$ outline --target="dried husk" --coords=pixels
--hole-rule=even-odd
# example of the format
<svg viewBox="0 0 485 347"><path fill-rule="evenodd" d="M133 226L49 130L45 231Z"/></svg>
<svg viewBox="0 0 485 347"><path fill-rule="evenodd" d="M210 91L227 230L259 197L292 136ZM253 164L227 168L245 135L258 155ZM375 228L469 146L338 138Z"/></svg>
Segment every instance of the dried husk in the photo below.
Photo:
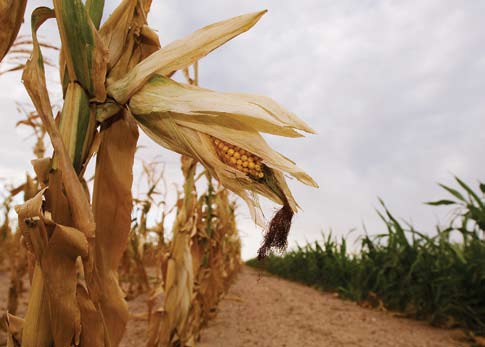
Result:
<svg viewBox="0 0 485 347"><path fill-rule="evenodd" d="M196 31L184 39L178 40L162 48L138 64L123 77L119 79L108 79L108 94L121 104L125 104L154 74L169 75L175 71L185 69L223 44L254 26L266 11L261 11L240 16L212 24Z"/></svg>
<svg viewBox="0 0 485 347"><path fill-rule="evenodd" d="M282 205L269 224L264 241L258 253L260 258L265 257L272 249L283 250L287 247L287 239L294 213L298 211L298 206L290 191L283 174L288 173L307 185L317 187L316 182L287 158L273 150L261 136L260 132L289 137L303 136L295 130L314 132L306 123L268 98L245 94L219 93L192 85L184 85L161 75L155 75L131 99L129 105L141 127L153 140L165 147L198 160L227 188L233 191L246 201L255 223L263 227L264 223L255 194L247 195L247 191L262 195ZM214 138L240 148L260 158L264 170L263 178L251 176L221 160L213 142ZM191 78L188 83L194 83Z"/></svg>

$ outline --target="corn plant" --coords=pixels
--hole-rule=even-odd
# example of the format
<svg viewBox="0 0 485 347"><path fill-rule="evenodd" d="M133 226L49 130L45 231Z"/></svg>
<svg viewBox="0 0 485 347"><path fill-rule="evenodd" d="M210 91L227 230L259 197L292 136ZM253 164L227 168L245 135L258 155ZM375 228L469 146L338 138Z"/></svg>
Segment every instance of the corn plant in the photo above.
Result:
<svg viewBox="0 0 485 347"><path fill-rule="evenodd" d="M175 71L185 69L221 45L252 27L266 11L251 13L213 24L162 48L157 35L148 25L146 20L151 0L123 0L102 26L104 0L53 0L53 8L39 7L31 15L33 50L21 77L54 148L53 157L34 160L33 165L41 190L22 206L17 206L19 226L29 252L35 260L29 304L24 322L11 314L8 318L10 345L37 346L117 346L122 338L129 315L118 281L117 270L129 237L132 203L132 169L139 127L160 145L198 161L220 182L245 200L256 219L256 202L249 198L248 191L263 195L283 205L270 224L259 253L262 258L272 248L284 249L292 217L299 207L287 186L283 173L287 172L305 184L316 186L315 182L290 160L271 149L262 137L261 132L290 137L302 136L295 130L314 131L304 122L268 98L243 94L220 93L176 82L170 78ZM60 63L59 67L64 99L61 111L56 120L46 87L45 66L37 31L48 19L55 19L61 40ZM23 17L26 1L3 1L0 10L2 29L1 52L2 58L14 41ZM97 157L92 198L83 175L94 153ZM174 318L173 323L179 326L180 320Z"/></svg>
<svg viewBox="0 0 485 347"><path fill-rule="evenodd" d="M461 326L475 333L485 335L485 241L483 237L485 209L485 187L482 182L479 186L480 192L473 190L461 180L456 178L458 188L440 185L452 197L428 203L434 206L447 206L455 207L453 219L445 227L437 226L436 231L424 233L417 230L411 225L401 222L382 204L383 210L379 214L386 227L386 232L372 236L367 234L362 237L360 252L352 256L347 250L345 239L337 243L330 234L321 242L312 243L289 252L283 257L271 256L263 264L252 260L250 264L264 268L273 273L326 290L338 291L343 297L362 302L382 303L388 308L401 311L410 317L427 320L433 324L448 327Z"/></svg>

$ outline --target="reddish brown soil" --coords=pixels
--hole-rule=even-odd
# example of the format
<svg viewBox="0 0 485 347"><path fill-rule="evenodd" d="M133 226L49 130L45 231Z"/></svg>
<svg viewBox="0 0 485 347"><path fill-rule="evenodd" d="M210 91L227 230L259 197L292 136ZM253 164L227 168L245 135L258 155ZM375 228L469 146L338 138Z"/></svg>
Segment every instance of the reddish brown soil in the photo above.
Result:
<svg viewBox="0 0 485 347"><path fill-rule="evenodd" d="M416 347L450 347L467 346L464 342L458 341L459 332L435 328L421 322L400 318L392 313L363 308L352 302L342 300L329 293L323 293L308 287L287 281L244 267L236 281L220 304L217 316L202 333L198 347L295 347L299 346L312 347L338 347L342 346L379 347L389 346ZM145 346L146 321L138 318L131 319L122 347ZM8 286L8 274L0 272L0 312L5 311ZM128 303L133 314L146 312L145 296L141 296ZM25 310L26 294L21 297L21 312ZM0 347L5 337L0 331Z"/></svg>

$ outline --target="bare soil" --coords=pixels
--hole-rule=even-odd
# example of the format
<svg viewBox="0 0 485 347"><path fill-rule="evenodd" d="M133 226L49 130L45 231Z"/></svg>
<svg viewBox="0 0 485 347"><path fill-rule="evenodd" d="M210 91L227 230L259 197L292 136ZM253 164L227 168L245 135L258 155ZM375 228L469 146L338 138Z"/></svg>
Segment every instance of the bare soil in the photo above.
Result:
<svg viewBox="0 0 485 347"><path fill-rule="evenodd" d="M419 347L448 347L467 346L454 338L460 334L455 331L434 328L425 323L396 317L392 313L363 308L355 303L342 300L330 293L323 293L314 289L244 267L237 280L219 305L217 316L203 332L199 347L277 347L295 347L299 346L312 347L358 347L382 347L386 346Z"/></svg>
<svg viewBox="0 0 485 347"><path fill-rule="evenodd" d="M220 303L216 317L202 333L198 347L297 347L301 346L310 347L348 347L382 347L386 346L407 347L464 347L468 344L457 339L463 335L458 331L435 328L423 322L400 318L397 314L364 308L352 302L343 300L330 293L323 293L311 288L266 274L244 266L242 271L231 288ZM127 332L121 347L144 346L145 342L147 322L140 317L146 312L145 295L128 303L134 318L129 322ZM8 273L0 273L0 312L5 311L9 280ZM20 299L19 313L24 313L28 294L24 293ZM5 336L0 331L0 347Z"/></svg>

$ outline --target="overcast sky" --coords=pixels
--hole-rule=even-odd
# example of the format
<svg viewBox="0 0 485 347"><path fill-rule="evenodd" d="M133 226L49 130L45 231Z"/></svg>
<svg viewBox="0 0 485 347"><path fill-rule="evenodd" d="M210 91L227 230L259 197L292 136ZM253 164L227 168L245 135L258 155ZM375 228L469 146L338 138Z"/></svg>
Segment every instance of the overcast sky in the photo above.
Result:
<svg viewBox="0 0 485 347"><path fill-rule="evenodd" d="M320 233L332 229L335 235L345 235L356 227L355 237L361 232L363 222L371 234L385 230L375 212L380 196L395 214L412 222L418 229L431 232L438 221L447 222L446 210L424 206L423 202L445 196L436 183L452 184L454 174L475 186L478 180L485 180L484 150L485 138L485 23L485 1L403 1L247 0L236 2L217 0L193 1L153 1L149 22L159 33L163 44L184 36L204 25L244 13L265 9L270 10L254 28L211 54L200 62L200 85L220 91L257 93L270 96L310 124L319 133L301 139L267 138L278 151L294 160L321 185L317 190L290 180L290 185L303 211L296 216L290 239L290 245L320 238ZM28 137L29 132L13 127L21 117L15 110L14 101L28 100L17 74L0 77L0 105L4 119L0 128L0 178L19 181L29 167L33 139ZM261 233L248 217L247 208L241 203L238 212L245 259L255 255L261 239ZM140 142L148 147L140 152L145 159L157 155L167 163L167 180L179 181L179 162L177 157L143 137ZM269 219L276 205L264 202L264 213ZM107 1L107 10L111 11L117 2ZM44 36L51 37L53 30L44 30Z"/></svg>

